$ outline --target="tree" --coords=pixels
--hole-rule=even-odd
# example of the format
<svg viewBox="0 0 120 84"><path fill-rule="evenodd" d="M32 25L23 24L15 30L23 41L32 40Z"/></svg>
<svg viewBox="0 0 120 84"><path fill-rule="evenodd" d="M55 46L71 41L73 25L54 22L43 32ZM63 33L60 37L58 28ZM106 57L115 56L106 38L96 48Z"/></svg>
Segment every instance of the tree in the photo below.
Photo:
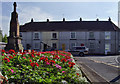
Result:
<svg viewBox="0 0 120 84"><path fill-rule="evenodd" d="M0 30L0 42L2 42L3 35L2 34L2 30Z"/></svg>
<svg viewBox="0 0 120 84"><path fill-rule="evenodd" d="M8 42L7 38L7 34L5 34L2 40L2 42L8 43L6 42Z"/></svg>

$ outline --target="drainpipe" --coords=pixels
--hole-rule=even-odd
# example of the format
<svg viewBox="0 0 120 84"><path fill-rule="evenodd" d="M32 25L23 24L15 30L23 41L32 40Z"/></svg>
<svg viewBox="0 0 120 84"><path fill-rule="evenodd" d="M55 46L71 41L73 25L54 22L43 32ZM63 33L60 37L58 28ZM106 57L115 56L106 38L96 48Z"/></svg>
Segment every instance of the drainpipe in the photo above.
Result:
<svg viewBox="0 0 120 84"><path fill-rule="evenodd" d="M115 31L115 55L117 53L116 50L116 41L117 43L116 38L116 29Z"/></svg>

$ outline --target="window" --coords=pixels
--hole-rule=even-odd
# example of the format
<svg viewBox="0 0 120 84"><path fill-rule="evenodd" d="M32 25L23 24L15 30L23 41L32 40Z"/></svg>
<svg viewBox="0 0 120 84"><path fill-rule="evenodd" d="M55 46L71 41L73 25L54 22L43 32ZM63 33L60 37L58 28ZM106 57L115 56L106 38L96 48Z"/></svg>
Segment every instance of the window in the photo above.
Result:
<svg viewBox="0 0 120 84"><path fill-rule="evenodd" d="M52 46L55 50L57 48L57 44L56 43L52 43Z"/></svg>
<svg viewBox="0 0 120 84"><path fill-rule="evenodd" d="M40 33L38 32L34 32L34 39L40 39Z"/></svg>
<svg viewBox="0 0 120 84"><path fill-rule="evenodd" d="M39 43L35 43L34 45L34 49L39 49Z"/></svg>
<svg viewBox="0 0 120 84"><path fill-rule="evenodd" d="M90 49L93 49L94 47L94 43L90 43Z"/></svg>
<svg viewBox="0 0 120 84"><path fill-rule="evenodd" d="M20 37L22 37L22 33L20 31Z"/></svg>
<svg viewBox="0 0 120 84"><path fill-rule="evenodd" d="M109 51L110 53L110 44L105 44L105 51Z"/></svg>
<svg viewBox="0 0 120 84"><path fill-rule="evenodd" d="M71 32L70 38L73 39L77 38L76 37L76 32Z"/></svg>
<svg viewBox="0 0 120 84"><path fill-rule="evenodd" d="M71 43L71 48L73 48L73 46L76 46L76 43Z"/></svg>
<svg viewBox="0 0 120 84"><path fill-rule="evenodd" d="M110 32L105 32L105 39L110 39L111 37L110 36Z"/></svg>
<svg viewBox="0 0 120 84"><path fill-rule="evenodd" d="M57 33L52 33L52 38L55 39L57 38Z"/></svg>
<svg viewBox="0 0 120 84"><path fill-rule="evenodd" d="M89 37L90 39L94 39L94 32L89 32Z"/></svg>

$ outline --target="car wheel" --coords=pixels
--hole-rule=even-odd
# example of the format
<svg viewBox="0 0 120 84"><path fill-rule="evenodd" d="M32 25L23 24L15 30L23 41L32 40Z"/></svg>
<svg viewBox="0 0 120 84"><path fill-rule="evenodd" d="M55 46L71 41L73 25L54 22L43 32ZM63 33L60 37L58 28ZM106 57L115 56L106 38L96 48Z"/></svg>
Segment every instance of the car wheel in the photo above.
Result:
<svg viewBox="0 0 120 84"><path fill-rule="evenodd" d="M84 53L79 53L79 56L84 56Z"/></svg>

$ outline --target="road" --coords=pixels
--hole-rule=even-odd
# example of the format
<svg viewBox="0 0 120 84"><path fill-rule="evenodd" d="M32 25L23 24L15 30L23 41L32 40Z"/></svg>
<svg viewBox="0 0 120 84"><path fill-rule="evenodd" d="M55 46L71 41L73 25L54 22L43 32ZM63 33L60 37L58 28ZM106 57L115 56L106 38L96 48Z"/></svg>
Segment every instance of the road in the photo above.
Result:
<svg viewBox="0 0 120 84"><path fill-rule="evenodd" d="M106 80L110 82L115 82L120 83L120 68L119 63L118 63L120 58L118 57L120 56L93 56L79 57L75 56L74 58L77 60L76 63L82 63L86 65L102 77Z"/></svg>

